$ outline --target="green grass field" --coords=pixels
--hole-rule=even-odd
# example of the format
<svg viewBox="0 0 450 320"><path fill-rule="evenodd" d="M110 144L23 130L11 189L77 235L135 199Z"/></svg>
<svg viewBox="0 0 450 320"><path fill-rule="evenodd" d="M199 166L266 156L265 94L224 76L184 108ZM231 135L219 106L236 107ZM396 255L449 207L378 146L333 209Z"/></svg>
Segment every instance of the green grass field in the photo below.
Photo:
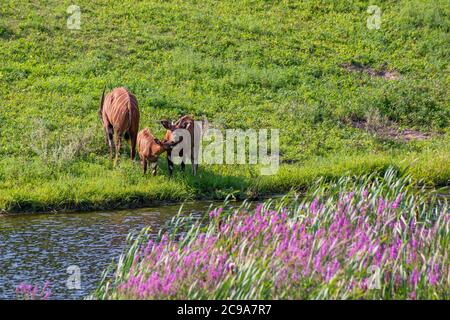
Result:
<svg viewBox="0 0 450 320"><path fill-rule="evenodd" d="M82 210L147 205L157 200L179 200L187 198L222 198L230 192L242 197L286 192L292 188L306 189L311 182L322 176L329 180L345 174L362 174L376 171L383 172L391 165L419 180L434 186L448 186L450 179L450 108L448 103L450 26L450 6L447 1L376 1L382 12L380 30L369 30L366 25L369 1L169 1L121 2L80 0L75 3L81 8L81 30L67 29L68 7L73 1L3 1L0 7L0 185L0 211ZM147 126L160 137L164 130L155 120L191 114L198 118L207 118L216 128L280 128L281 168L275 176L259 176L257 168L246 166L201 166L199 176L177 174L172 180L168 179L162 158L159 177L143 176L139 168L123 155L119 168L111 169L108 162L108 153L97 112L103 84L109 89L124 85L137 96L141 112L141 128Z"/></svg>

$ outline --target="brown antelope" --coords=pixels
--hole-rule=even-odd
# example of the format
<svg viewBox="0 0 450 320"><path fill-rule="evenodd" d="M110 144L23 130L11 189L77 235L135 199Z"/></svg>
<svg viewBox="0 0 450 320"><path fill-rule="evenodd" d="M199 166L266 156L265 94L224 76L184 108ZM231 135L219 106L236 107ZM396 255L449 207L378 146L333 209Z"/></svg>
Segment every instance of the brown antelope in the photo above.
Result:
<svg viewBox="0 0 450 320"><path fill-rule="evenodd" d="M182 141L182 137L177 139L175 132L178 129L184 129L188 131L190 136L190 146L184 146L186 147L190 147L190 152L192 167L192 171L193 175L196 175L198 167L197 159L198 153L198 146L195 146L195 140L194 133L195 123L194 119L190 116L183 116L175 122L170 121L165 119L160 121L163 127L167 129L164 140L166 141L175 142L178 143ZM172 148L167 151L167 156L169 175L172 175L173 171ZM185 167L184 159L181 163L181 168L184 173ZM183 157L183 150L181 150L179 154L180 157Z"/></svg>
<svg viewBox="0 0 450 320"><path fill-rule="evenodd" d="M160 140L154 137L148 128L146 128L138 132L137 139L137 146L139 153L140 158L144 173L145 174L147 170L147 166L149 162L152 164L152 172L154 176L156 175L157 165L157 161L160 154L167 151L171 148L177 144L177 143L170 142L165 140L161 142Z"/></svg>
<svg viewBox="0 0 450 320"><path fill-rule="evenodd" d="M136 142L139 125L139 112L137 100L134 95L130 93L127 89L121 87L114 89L105 96L105 87L103 91L101 98L99 113L106 135L106 139L109 146L110 158L112 161L112 154L113 142L115 149L115 155L114 166L116 165L120 152L123 135L127 141L128 140L131 146L131 159L134 160L136 152Z"/></svg>

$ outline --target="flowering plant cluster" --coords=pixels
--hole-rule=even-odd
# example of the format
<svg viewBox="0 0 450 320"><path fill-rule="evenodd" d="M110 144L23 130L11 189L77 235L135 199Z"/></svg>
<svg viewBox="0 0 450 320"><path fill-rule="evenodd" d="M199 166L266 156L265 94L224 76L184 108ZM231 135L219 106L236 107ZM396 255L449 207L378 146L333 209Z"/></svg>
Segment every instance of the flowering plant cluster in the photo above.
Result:
<svg viewBox="0 0 450 320"><path fill-rule="evenodd" d="M174 219L171 230L161 234L159 240L148 239L146 231L137 239L126 254L122 256L114 279L106 281L98 292L100 298L119 299L365 299L449 299L450 271L449 257L450 247L450 214L446 203L430 203L406 190L399 192L400 188L383 193L381 185L376 186L367 184L348 192L340 191L335 194L315 193L312 198L299 201L285 198L277 203L269 201L252 208L247 204L235 209L214 209L205 217L207 221L196 221L189 227L179 229L183 216Z"/></svg>
<svg viewBox="0 0 450 320"><path fill-rule="evenodd" d="M16 288L16 295L18 299L25 300L47 300L49 299L51 295L51 291L49 287L49 283L45 282L44 286L40 290L38 286L39 285L35 285L23 283L19 284Z"/></svg>

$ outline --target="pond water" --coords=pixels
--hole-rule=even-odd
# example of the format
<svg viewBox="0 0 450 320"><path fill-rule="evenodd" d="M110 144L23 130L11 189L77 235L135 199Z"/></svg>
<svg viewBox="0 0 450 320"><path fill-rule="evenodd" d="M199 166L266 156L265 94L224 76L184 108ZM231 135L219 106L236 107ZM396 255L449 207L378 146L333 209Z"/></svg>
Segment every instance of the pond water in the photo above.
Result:
<svg viewBox="0 0 450 320"><path fill-rule="evenodd" d="M152 208L101 212L79 213L0 215L0 299L16 299L15 289L21 282L43 285L47 279L50 283L53 299L80 299L92 292L100 279L103 271L113 259L117 259L125 247L127 234L132 231L139 232L144 226L151 226L156 235L163 224L177 214L181 204L173 204ZM183 213L198 215L204 214L212 202L185 203L183 207ZM81 278L81 289L68 289L66 283L71 274L67 269L71 266L79 267ZM215 205L222 204L218 201Z"/></svg>
<svg viewBox="0 0 450 320"><path fill-rule="evenodd" d="M151 208L115 211L80 213L38 214L0 215L0 299L16 299L15 289L21 282L43 285L45 281L50 281L53 299L81 299L91 293L96 287L103 271L112 261L120 256L126 244L126 238L129 232L139 232L143 227L150 226L156 235L164 224L179 212L180 204L172 204ZM183 214L200 215L205 213L210 206L220 206L222 202L199 201L183 204ZM72 266L79 267L81 278L81 289L68 289L66 283L70 275L67 269ZM440 197L449 199L449 189L440 193ZM236 206L241 203L237 202L230 204Z"/></svg>

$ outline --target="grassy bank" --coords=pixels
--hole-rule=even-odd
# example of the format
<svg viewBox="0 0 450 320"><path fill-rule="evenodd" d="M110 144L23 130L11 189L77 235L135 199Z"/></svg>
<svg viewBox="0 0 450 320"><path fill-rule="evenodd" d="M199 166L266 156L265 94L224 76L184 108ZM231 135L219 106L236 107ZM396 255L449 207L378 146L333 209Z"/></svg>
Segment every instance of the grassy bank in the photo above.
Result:
<svg viewBox="0 0 450 320"><path fill-rule="evenodd" d="M97 289L90 298L99 299L393 299L448 299L449 273L448 255L450 243L449 225L450 217L447 203L438 203L424 191L416 193L408 177L398 178L393 170L389 170L380 178L341 179L338 183L317 187L300 200L288 197L275 201L268 201L252 210L247 203L238 208L216 208L200 221L181 214L154 238L146 228L130 242L129 246L105 275Z"/></svg>
<svg viewBox="0 0 450 320"><path fill-rule="evenodd" d="M168 178L164 163L161 159L160 176L143 176L140 166L124 159L116 169L110 169L108 159L100 158L75 162L64 168L47 167L38 160L33 161L15 159L11 164L11 159L1 161L0 212L75 211L138 207L154 205L164 201L181 201L187 199L224 199L229 193L240 199L263 197L268 195L284 193L292 189L306 191L319 177L326 181L333 181L344 175L357 175L373 173L383 174L389 166L395 167L402 173L411 175L416 183L435 187L447 185L450 179L450 160L445 152L434 151L426 157L422 154L403 158L387 155L341 157L329 159L318 159L298 165L281 165L277 174L270 176L260 176L258 167L248 166L202 166L198 175L194 177L189 172L188 166L186 174L176 173L172 179Z"/></svg>
<svg viewBox="0 0 450 320"><path fill-rule="evenodd" d="M243 197L285 192L292 188L304 189L318 177L335 178L347 173L356 174L385 170L390 164L420 180L436 185L448 185L450 172L448 81L449 6L446 1L377 1L382 13L380 29L367 29L368 1L187 1L77 1L81 11L80 30L67 29L67 9L71 2L51 0L42 4L20 0L3 2L0 10L0 211L85 210L150 205L157 201L193 198L222 198L230 192ZM141 109L141 127L148 126L160 138L164 129L155 121L162 118L175 118L188 113L198 118L207 118L213 127L220 129L280 128L280 171L274 176L260 177L256 167L202 167L199 176L145 178L125 159L116 170L110 170L104 139L97 113L100 94L105 82L108 89L124 85L136 95Z"/></svg>

